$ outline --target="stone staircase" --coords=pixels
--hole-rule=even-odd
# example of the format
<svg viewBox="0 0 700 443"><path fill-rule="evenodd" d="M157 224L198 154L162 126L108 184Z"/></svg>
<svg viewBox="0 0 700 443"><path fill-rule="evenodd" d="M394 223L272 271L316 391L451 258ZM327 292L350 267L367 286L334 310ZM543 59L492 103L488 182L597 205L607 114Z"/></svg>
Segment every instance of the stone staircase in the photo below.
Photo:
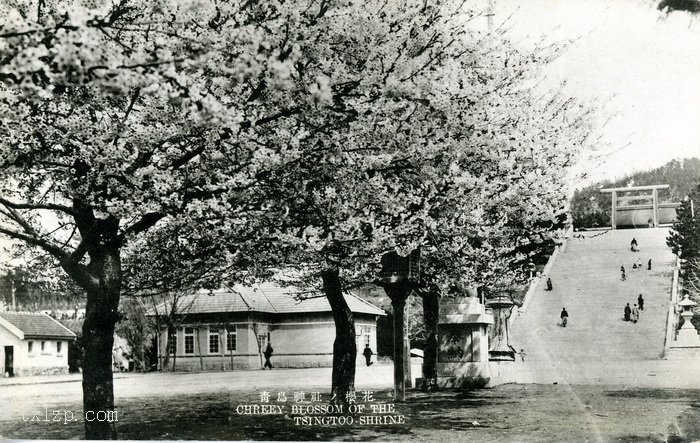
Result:
<svg viewBox="0 0 700 443"><path fill-rule="evenodd" d="M512 321L510 332L510 343L517 351L524 350L524 363L519 355L516 364L518 382L546 383L563 378L572 383L589 381L591 368L608 368L612 371L633 371L636 362L645 367L641 362L661 359L663 352L674 261L674 256L665 244L668 228L577 232L569 239L564 252L560 254L549 274L553 282L553 291L547 291L543 278L528 303L525 311ZM623 322L623 309L626 303L634 305L640 292L646 301L638 323ZM564 306L569 314L567 327L561 327L559 315ZM629 245L633 237L637 239L640 251L632 252ZM621 281L620 265L626 267L627 281ZM643 269L632 269L632 265L640 258ZM647 261L652 259L652 271L647 270ZM611 374L610 377L619 377L625 374Z"/></svg>

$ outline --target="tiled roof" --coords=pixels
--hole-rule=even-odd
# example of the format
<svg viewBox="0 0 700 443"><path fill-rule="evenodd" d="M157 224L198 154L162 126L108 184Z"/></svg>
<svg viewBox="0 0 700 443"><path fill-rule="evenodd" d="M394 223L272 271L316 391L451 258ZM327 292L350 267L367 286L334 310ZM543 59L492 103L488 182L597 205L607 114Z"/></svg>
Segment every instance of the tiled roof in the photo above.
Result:
<svg viewBox="0 0 700 443"><path fill-rule="evenodd" d="M300 292L295 288L281 287L271 283L262 283L251 286L237 285L231 288L212 291L201 290L196 293L184 296L178 302L181 313L193 314L231 312L246 312L250 311L270 313L295 313L330 312L331 308L326 297L321 294L307 294L312 297L301 301L294 297ZM344 296L352 312L376 315L386 315L385 311L351 294ZM162 306L157 311L162 314L164 310Z"/></svg>
<svg viewBox="0 0 700 443"><path fill-rule="evenodd" d="M20 331L24 338L60 338L71 339L75 338L75 334L48 315L41 313L17 312L0 312L0 325L7 326L6 323ZM16 333L12 328L8 328L11 332Z"/></svg>

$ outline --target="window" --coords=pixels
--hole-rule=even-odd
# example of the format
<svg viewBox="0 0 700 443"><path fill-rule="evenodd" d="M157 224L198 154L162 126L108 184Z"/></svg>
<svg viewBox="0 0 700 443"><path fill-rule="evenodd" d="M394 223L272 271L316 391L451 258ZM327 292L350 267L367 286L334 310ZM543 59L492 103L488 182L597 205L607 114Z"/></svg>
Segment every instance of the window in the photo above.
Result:
<svg viewBox="0 0 700 443"><path fill-rule="evenodd" d="M41 351L44 352L45 348L45 341L41 341Z"/></svg>
<svg viewBox="0 0 700 443"><path fill-rule="evenodd" d="M62 350L62 343L61 341L57 341L57 353L60 354Z"/></svg>
<svg viewBox="0 0 700 443"><path fill-rule="evenodd" d="M235 352L237 349L237 331L236 326L231 326L227 327L229 328L227 332L227 349L226 347L227 352Z"/></svg>
<svg viewBox="0 0 700 443"><path fill-rule="evenodd" d="M33 351L33 341L29 341L28 344L28 353L32 353Z"/></svg>
<svg viewBox="0 0 700 443"><path fill-rule="evenodd" d="M194 354L194 328L185 328L185 339L184 337L185 343L185 354Z"/></svg>
<svg viewBox="0 0 700 443"><path fill-rule="evenodd" d="M364 345L370 345L371 343L371 328L368 326L364 326L362 327L364 340Z"/></svg>
<svg viewBox="0 0 700 443"><path fill-rule="evenodd" d="M219 352L219 332L217 331L211 332L210 330L209 337L209 353L212 354L218 354Z"/></svg>
<svg viewBox="0 0 700 443"><path fill-rule="evenodd" d="M177 348L177 331L176 330L170 332L168 340L168 346L169 354L174 355L176 354Z"/></svg>

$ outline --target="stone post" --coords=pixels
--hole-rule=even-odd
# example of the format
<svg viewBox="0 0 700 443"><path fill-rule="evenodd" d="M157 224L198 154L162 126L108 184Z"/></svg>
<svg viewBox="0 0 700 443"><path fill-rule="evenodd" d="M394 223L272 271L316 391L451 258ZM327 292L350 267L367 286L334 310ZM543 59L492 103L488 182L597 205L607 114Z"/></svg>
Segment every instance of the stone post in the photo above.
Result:
<svg viewBox="0 0 700 443"><path fill-rule="evenodd" d="M652 191L652 195L653 217L653 227L656 228L659 226L658 207L658 192L656 188L655 187Z"/></svg>
<svg viewBox="0 0 700 443"><path fill-rule="evenodd" d="M514 304L510 298L506 295L501 294L487 301L486 306L492 310L494 321L491 337L491 346L489 349L489 359L492 361L515 361L515 352L509 344L508 329L508 320L511 314Z"/></svg>
<svg viewBox="0 0 700 443"><path fill-rule="evenodd" d="M676 340L672 345L672 347L680 347L685 348L696 347L700 347L700 336L691 321L694 314L693 309L697 304L688 298L687 293L684 298L678 305L682 310L679 316L684 319L684 323L678 332Z"/></svg>
<svg viewBox="0 0 700 443"><path fill-rule="evenodd" d="M487 313L484 305L480 303L478 297L469 297L456 302L441 304L438 337L437 386L443 388L485 387L491 379L488 358L488 325L494 323L491 315Z"/></svg>
<svg viewBox="0 0 700 443"><path fill-rule="evenodd" d="M612 201L611 222L611 229L616 229L616 220L617 200L617 193L616 191L612 191Z"/></svg>

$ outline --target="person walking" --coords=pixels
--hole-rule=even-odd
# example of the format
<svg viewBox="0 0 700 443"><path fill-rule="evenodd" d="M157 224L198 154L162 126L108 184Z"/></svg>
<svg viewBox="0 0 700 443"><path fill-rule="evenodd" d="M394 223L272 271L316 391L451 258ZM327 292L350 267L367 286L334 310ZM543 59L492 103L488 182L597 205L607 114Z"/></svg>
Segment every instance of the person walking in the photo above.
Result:
<svg viewBox="0 0 700 443"><path fill-rule="evenodd" d="M371 360L372 355L374 354L370 347L367 343L363 352L363 356L365 357L366 361L366 366L368 367L372 365L373 363Z"/></svg>
<svg viewBox="0 0 700 443"><path fill-rule="evenodd" d="M639 257L636 264L638 269L642 269L642 263L640 258Z"/></svg>
<svg viewBox="0 0 700 443"><path fill-rule="evenodd" d="M621 266L620 271L621 269L621 279L622 281L626 281L626 275L624 266Z"/></svg>
<svg viewBox="0 0 700 443"><path fill-rule="evenodd" d="M552 291L553 290L553 286L552 283L551 278L548 277L546 282L546 286L548 291Z"/></svg>
<svg viewBox="0 0 700 443"><path fill-rule="evenodd" d="M636 252L638 249L638 244L636 239L634 237L631 242L631 251Z"/></svg>
<svg viewBox="0 0 700 443"><path fill-rule="evenodd" d="M563 308L561 314L560 313L561 323L562 327L566 327L568 320L568 313L565 308Z"/></svg>
<svg viewBox="0 0 700 443"><path fill-rule="evenodd" d="M635 323L638 321L639 317L639 311L636 304L635 303L632 309L631 316L633 323Z"/></svg>
<svg viewBox="0 0 700 443"><path fill-rule="evenodd" d="M263 354L265 358L265 363L263 369L268 368L268 366L271 370L273 367L271 363L270 359L274 351L274 350L269 342L268 342L265 350Z"/></svg>
<svg viewBox="0 0 700 443"><path fill-rule="evenodd" d="M630 309L629 303L627 303L624 309L624 321L630 321L631 311L632 313L631 307Z"/></svg>
<svg viewBox="0 0 700 443"><path fill-rule="evenodd" d="M649 259L648 264L648 270L651 270L652 268L652 261L653 260Z"/></svg>
<svg viewBox="0 0 700 443"><path fill-rule="evenodd" d="M639 310L642 311L644 310L644 300L642 294L639 294L638 300Z"/></svg>

